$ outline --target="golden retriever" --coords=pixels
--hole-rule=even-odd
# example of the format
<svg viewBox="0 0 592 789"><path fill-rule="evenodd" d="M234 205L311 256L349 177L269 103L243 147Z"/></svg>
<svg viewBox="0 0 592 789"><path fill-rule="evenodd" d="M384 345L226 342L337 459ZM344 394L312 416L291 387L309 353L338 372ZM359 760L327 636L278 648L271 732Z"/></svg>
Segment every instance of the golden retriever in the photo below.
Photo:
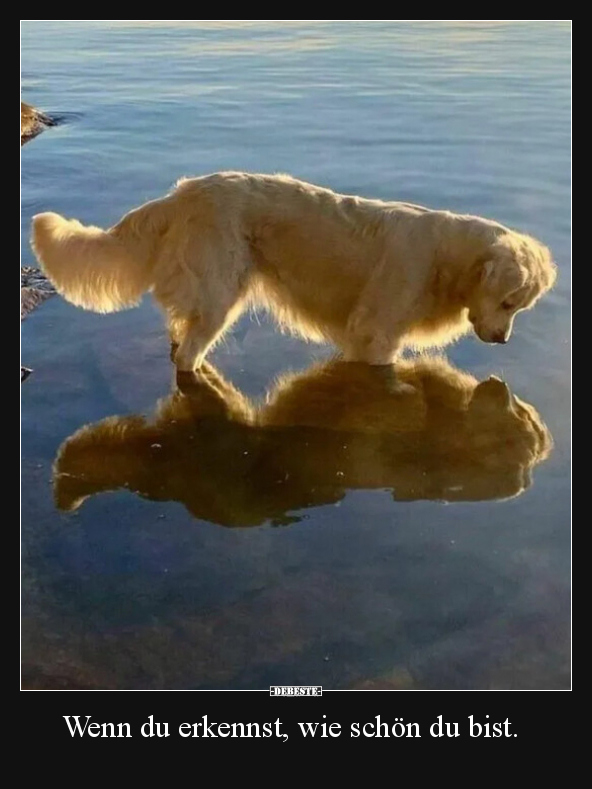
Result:
<svg viewBox="0 0 592 789"><path fill-rule="evenodd" d="M294 511L339 502L350 489L389 489L396 500L478 501L513 497L522 493L531 483L531 471L551 453L552 437L535 409L514 396L504 382L493 377L481 383L438 357L397 362L394 373L406 385L394 392L382 368L334 361L316 365L302 372L283 376L273 387L264 403L254 403L240 392L206 361L197 373L179 373L176 390L156 404L154 416L116 415L79 429L61 444L54 466L54 495L59 508L74 511L89 496L118 489L132 491L154 501L181 501L195 517L226 526L255 526L269 521L285 525L301 519Z"/></svg>
<svg viewBox="0 0 592 789"><path fill-rule="evenodd" d="M532 306L555 283L556 271L548 249L532 238L486 219L397 202L386 202L345 195L286 176L225 172L181 181L168 195L134 209L107 231L47 212L33 217L33 247L45 273L68 302L93 311L110 312L138 305L143 293L150 290L166 314L178 370L189 371L201 365L208 350L250 304L269 308L282 326L312 340L332 342L343 351L344 359L378 365L391 364L402 347L441 347L473 329L484 342L505 343L510 335L515 314Z"/></svg>

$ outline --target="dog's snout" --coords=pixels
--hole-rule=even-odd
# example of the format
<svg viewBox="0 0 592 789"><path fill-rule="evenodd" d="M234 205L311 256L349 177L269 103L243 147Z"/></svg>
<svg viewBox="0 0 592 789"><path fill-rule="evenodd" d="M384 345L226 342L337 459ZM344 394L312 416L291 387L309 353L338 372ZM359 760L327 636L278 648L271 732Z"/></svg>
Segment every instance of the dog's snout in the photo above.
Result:
<svg viewBox="0 0 592 789"><path fill-rule="evenodd" d="M491 344L506 344L510 335L510 331L498 330L492 331L487 329L481 325L477 324L474 327L477 334L482 341Z"/></svg>

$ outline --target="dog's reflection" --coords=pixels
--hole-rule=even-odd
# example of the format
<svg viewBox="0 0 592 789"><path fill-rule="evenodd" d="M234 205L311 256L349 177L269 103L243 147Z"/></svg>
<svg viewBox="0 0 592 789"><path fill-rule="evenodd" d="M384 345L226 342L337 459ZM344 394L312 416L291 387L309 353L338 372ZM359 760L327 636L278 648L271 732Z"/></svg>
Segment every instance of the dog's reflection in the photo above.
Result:
<svg viewBox="0 0 592 789"><path fill-rule="evenodd" d="M549 455L553 439L534 408L512 395L505 383L494 377L480 383L442 359L426 358L398 363L394 368L375 368L362 364L332 361L278 380L263 405L252 403L207 363L196 373L179 373L176 390L158 403L153 417L131 416L111 417L80 429L62 444L53 469L57 506L68 511L77 508L89 495L125 488L151 500L175 500L184 504L193 516L226 526L253 526L268 522L284 524L300 520L288 512L339 502L351 489L389 489L396 500L476 501L517 496L529 486L532 468Z"/></svg>

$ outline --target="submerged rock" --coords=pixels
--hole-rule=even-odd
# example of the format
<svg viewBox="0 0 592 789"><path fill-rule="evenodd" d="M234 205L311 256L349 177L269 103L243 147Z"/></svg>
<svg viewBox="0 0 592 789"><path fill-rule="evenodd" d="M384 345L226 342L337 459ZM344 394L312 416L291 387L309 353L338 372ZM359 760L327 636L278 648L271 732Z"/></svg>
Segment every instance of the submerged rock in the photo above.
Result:
<svg viewBox="0 0 592 789"><path fill-rule="evenodd" d="M29 266L21 267L21 321L37 306L56 292L51 284L39 270ZM21 146L48 127L56 125L56 121L42 112L24 102L21 102ZM21 366L21 383L30 375L31 369Z"/></svg>
<svg viewBox="0 0 592 789"><path fill-rule="evenodd" d="M41 271L30 266L21 267L21 321L36 307L56 292L53 286L47 279Z"/></svg>
<svg viewBox="0 0 592 789"><path fill-rule="evenodd" d="M21 267L21 321L36 307L56 292L52 285L45 277L41 271L29 266ZM21 365L21 383L29 376L32 370Z"/></svg>
<svg viewBox="0 0 592 789"><path fill-rule="evenodd" d="M36 307L52 295L53 293L26 287L21 289L21 321Z"/></svg>
<svg viewBox="0 0 592 789"><path fill-rule="evenodd" d="M55 289L51 283L45 276L41 270L31 266L21 266L21 288L27 287L39 290L52 294L56 292Z"/></svg>

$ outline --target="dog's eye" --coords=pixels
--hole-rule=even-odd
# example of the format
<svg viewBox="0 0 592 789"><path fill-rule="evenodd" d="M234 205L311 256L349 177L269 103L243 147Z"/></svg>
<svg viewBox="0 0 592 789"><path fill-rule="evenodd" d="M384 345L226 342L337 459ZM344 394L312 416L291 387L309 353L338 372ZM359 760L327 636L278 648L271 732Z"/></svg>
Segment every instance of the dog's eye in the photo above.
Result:
<svg viewBox="0 0 592 789"><path fill-rule="evenodd" d="M503 309L508 311L513 309L513 306L511 302L505 301L503 301L501 306L502 308Z"/></svg>

